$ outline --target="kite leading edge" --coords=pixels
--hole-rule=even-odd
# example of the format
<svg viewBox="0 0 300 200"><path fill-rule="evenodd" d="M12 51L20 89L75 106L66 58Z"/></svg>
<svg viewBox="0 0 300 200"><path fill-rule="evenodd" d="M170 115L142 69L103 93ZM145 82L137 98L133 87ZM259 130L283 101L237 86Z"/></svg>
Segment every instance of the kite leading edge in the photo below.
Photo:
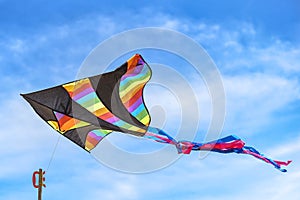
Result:
<svg viewBox="0 0 300 200"><path fill-rule="evenodd" d="M30 104L38 115L54 129L67 138L84 149L89 152L103 139L112 132L120 132L153 140L157 142L174 145L177 149L178 153L188 154L192 151L211 151L221 153L234 153L251 155L272 165L277 169L283 172L287 171L281 167L289 165L291 161L284 162L270 159L262 154L252 147L246 146L244 142L239 138L232 135L213 141L206 143L201 143L186 141L177 141L161 129L149 126L151 119L143 98L143 89L151 77L151 70L148 64L144 60L141 55L136 54L114 71L86 78L43 90L27 94L21 94Z"/></svg>

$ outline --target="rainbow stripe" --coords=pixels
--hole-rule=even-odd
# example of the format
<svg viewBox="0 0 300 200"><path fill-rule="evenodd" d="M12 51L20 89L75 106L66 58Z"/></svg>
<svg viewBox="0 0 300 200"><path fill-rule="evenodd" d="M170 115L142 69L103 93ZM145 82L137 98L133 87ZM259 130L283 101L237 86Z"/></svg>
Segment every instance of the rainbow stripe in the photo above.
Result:
<svg viewBox="0 0 300 200"><path fill-rule="evenodd" d="M130 124L115 116L112 112L107 109L97 95L91 84L89 79L87 78L78 81L63 85L63 86L73 100L79 104L90 112L94 114L99 118L107 122L117 126L124 129L137 132L143 133L146 131L145 130Z"/></svg>
<svg viewBox="0 0 300 200"><path fill-rule="evenodd" d="M120 97L123 104L131 115L133 116L142 123L147 126L149 125L150 121L150 116L143 102L143 89L145 85L149 80L151 76L151 71L149 67L143 60L140 55L137 54L131 58L127 62L128 66L127 67L127 71L121 78L120 86L119 91Z"/></svg>
<svg viewBox="0 0 300 200"><path fill-rule="evenodd" d="M53 128L62 134L63 134L68 131L74 129L87 126L91 124L90 123L73 118L64 114L60 113L56 111L53 111L54 114L57 120L58 121L53 121L51 120L47 121L50 126L51 124L52 128Z"/></svg>
<svg viewBox="0 0 300 200"><path fill-rule="evenodd" d="M108 130L98 129L94 130L93 130L89 132L86 139L85 148L87 151L91 151L102 139L112 132L113 131Z"/></svg>

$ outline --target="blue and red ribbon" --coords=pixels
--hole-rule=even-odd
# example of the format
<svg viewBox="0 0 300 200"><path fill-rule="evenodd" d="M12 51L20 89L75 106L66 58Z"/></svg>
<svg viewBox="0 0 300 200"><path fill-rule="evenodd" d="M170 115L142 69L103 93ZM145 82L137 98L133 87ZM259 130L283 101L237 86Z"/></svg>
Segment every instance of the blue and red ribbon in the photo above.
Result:
<svg viewBox="0 0 300 200"><path fill-rule="evenodd" d="M148 130L144 136L146 138L154 140L157 142L170 144L175 145L179 154L190 154L191 151L211 151L221 153L230 153L247 154L259 159L274 166L274 167L282 172L286 172L287 170L282 168L282 166L288 166L292 161L290 160L285 162L281 161L274 160L265 156L266 155L262 154L253 147L245 146L245 142L236 136L232 135L213 141L205 143L201 143L186 141L177 141L162 130L154 127L149 127Z"/></svg>

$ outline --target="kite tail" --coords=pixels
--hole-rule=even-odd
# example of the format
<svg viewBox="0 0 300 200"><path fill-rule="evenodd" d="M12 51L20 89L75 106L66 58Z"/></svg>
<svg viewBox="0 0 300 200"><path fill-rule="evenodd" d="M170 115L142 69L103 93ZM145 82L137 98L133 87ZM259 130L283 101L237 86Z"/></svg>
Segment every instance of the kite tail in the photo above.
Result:
<svg viewBox="0 0 300 200"><path fill-rule="evenodd" d="M211 151L221 153L231 153L246 154L251 155L265 162L273 165L277 169L285 173L287 170L282 168L282 166L286 166L293 162L289 160L286 162L274 160L269 158L265 156L259 152L253 147L245 146L245 143L241 139L236 136L232 135L213 141L205 143L201 143L186 141L177 141L162 130L157 128L149 127L147 132L143 137L154 140L161 143L167 143L176 146L177 150L179 154L190 154L191 151Z"/></svg>
<svg viewBox="0 0 300 200"><path fill-rule="evenodd" d="M289 160L286 162L281 161L273 160L265 156L252 147L244 146L241 153L251 155L257 158L266 162L267 163L271 164L277 169L283 172L285 172L288 170L280 168L283 166L287 166L293 161Z"/></svg>

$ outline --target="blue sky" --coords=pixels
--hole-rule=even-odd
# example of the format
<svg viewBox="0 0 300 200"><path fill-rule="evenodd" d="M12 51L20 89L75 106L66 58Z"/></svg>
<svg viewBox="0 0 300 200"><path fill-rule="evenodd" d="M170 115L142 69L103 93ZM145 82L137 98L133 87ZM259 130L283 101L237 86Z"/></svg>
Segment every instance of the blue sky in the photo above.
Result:
<svg viewBox="0 0 300 200"><path fill-rule="evenodd" d="M256 147L270 157L283 160L292 159L293 163L288 167L288 173L283 174L272 167L248 156L211 154L199 161L197 152L183 157L168 167L152 173L136 175L118 172L99 163L91 156L64 138L60 139L52 161L46 176L47 187L44 192L44 199L171 199L265 199L298 199L300 183L299 161L300 143L299 113L300 107L300 42L298 36L300 32L300 6L298 1L208 1L189 2L185 1L160 1L130 2L112 1L108 3L75 1L60 1L55 3L48 1L10 1L0 0L0 54L1 92L0 96L1 112L1 132L0 199L36 199L36 192L31 183L31 173L40 167L46 169L59 136L36 115L19 94L38 90L71 81L77 76L81 63L94 47L114 34L134 28L149 27L164 27L184 33L202 45L217 65L222 77L226 95L226 118L222 135L235 134L243 138L248 144ZM204 130L209 122L206 107L209 103L209 96L202 94L203 83L199 84L199 103L202 108L203 126L199 129ZM197 87L199 78L193 79L193 74L183 68L183 70L191 80L193 86ZM176 121L175 116L165 113L171 127ZM155 59L156 54L149 54L149 58ZM135 142L128 139L125 146ZM154 100L148 90L146 95ZM144 144L151 148L151 143ZM167 98L168 92L163 97Z"/></svg>

